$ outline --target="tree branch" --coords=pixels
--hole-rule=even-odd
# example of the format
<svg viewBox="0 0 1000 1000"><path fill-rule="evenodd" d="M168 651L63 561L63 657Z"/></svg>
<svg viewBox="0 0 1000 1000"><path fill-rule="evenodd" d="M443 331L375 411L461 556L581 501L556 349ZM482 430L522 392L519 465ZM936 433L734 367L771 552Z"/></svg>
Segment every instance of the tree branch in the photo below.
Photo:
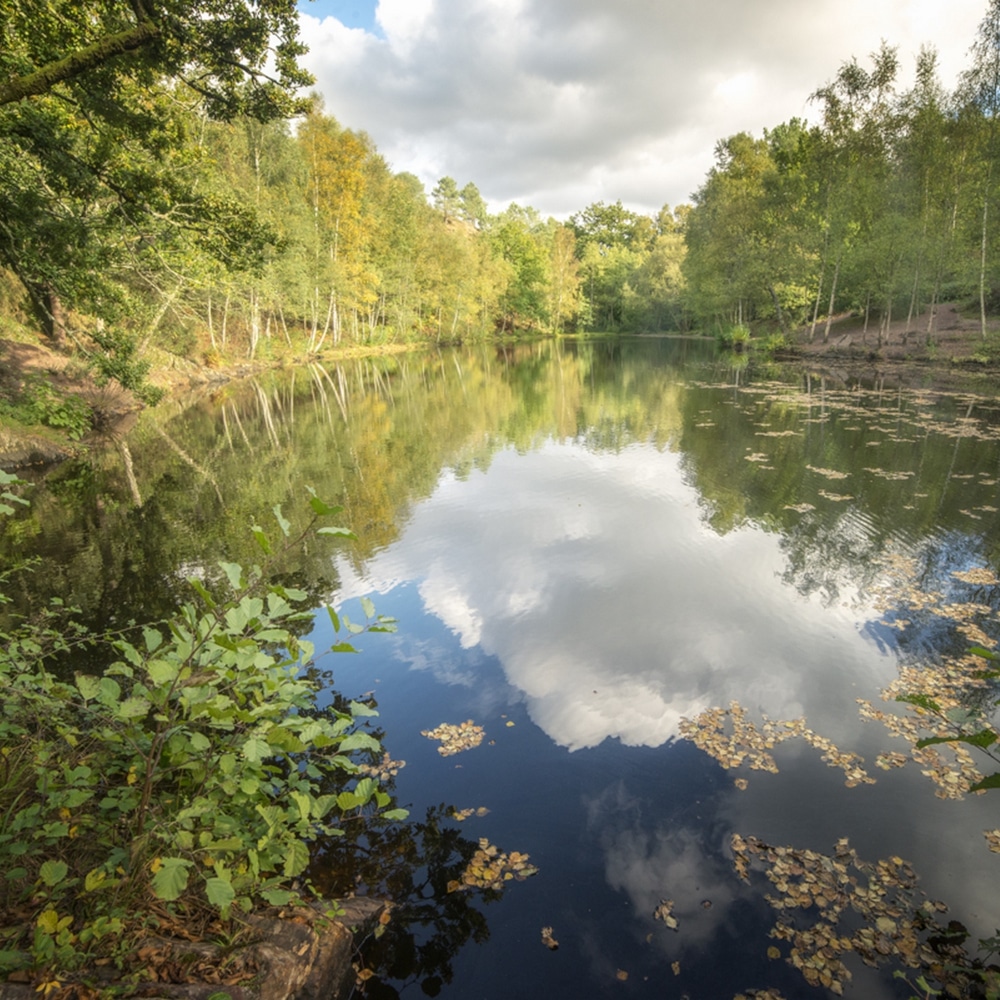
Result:
<svg viewBox="0 0 1000 1000"><path fill-rule="evenodd" d="M141 48L159 37L161 29L151 20L143 20L139 24L104 38L83 49L27 75L0 84L0 106L45 93L58 83L73 78L98 66L118 55Z"/></svg>

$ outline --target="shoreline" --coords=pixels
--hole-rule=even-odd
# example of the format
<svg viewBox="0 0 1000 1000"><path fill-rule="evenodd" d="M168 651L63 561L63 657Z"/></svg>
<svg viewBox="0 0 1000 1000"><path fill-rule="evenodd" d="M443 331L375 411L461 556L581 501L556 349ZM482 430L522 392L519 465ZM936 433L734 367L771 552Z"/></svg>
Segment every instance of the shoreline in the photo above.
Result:
<svg viewBox="0 0 1000 1000"><path fill-rule="evenodd" d="M992 395L1000 394L1000 321L993 319L987 341L982 339L979 322L963 318L955 304L943 304L930 319L927 313L895 322L882 330L866 329L861 319L850 314L834 318L824 339L825 323L818 325L811 338L808 326L789 334L787 344L764 356L780 363L801 366L805 373L849 386L868 383L899 388ZM68 397L77 397L92 407L98 418L98 429L75 441L63 430L47 426L0 423L0 468L9 471L43 469L86 453L93 435L123 429L143 406L118 386L98 387L87 373L76 369L69 356L55 352L42 343L0 340L0 399L5 391L15 393L33 375L50 381L54 389ZM443 345L405 342L381 344L343 344L308 358L285 356L211 366L164 353L156 357L148 381L174 398L196 389L234 382L269 371L286 369L309 363L326 363L415 352ZM705 339L705 334L662 332L627 336ZM601 334L566 334L566 339L587 339ZM749 358L762 357L750 348ZM932 336L925 331L936 326Z"/></svg>

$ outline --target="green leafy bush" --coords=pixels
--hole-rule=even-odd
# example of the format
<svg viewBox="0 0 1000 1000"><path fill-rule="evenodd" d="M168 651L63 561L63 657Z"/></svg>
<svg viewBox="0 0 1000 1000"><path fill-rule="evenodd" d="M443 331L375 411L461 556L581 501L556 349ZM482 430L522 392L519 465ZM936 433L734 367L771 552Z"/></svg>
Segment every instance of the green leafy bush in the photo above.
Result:
<svg viewBox="0 0 1000 1000"><path fill-rule="evenodd" d="M751 340L751 330L744 324L735 324L727 328L720 329L717 335L717 341L721 347L738 351L748 346Z"/></svg>
<svg viewBox="0 0 1000 1000"><path fill-rule="evenodd" d="M139 635L103 637L76 634L57 602L46 623L26 625L0 635L0 835L0 977L20 968L57 975L99 960L121 962L129 948L123 943L166 912L195 926L207 919L230 920L261 906L296 904L307 890L302 883L314 838L337 835L345 821L379 808L386 819L406 818L373 779L358 773L358 760L380 755L381 744L357 724L375 711L359 701L340 709L318 707L312 645L296 636L311 620L305 593L268 581L268 569L307 534L291 539L289 522L274 508L283 539L277 550L259 525L252 530L266 558L263 568L222 563L218 596L200 580L190 581L196 596L167 621L142 628ZM80 642L108 644L114 659L102 675L57 676L45 663L54 651L70 655ZM337 632L392 631L395 625L364 602L368 621L362 626L328 611ZM0 517L12 514L18 481L0 472ZM338 513L314 495L309 500L317 518ZM321 534L350 535L342 528L320 528ZM352 651L348 640L332 648Z"/></svg>
<svg viewBox="0 0 1000 1000"><path fill-rule="evenodd" d="M61 393L48 379L34 374L26 379L18 398L12 402L0 403L0 410L15 419L27 424L39 424L65 430L71 440L79 439L92 428L92 409L81 397Z"/></svg>

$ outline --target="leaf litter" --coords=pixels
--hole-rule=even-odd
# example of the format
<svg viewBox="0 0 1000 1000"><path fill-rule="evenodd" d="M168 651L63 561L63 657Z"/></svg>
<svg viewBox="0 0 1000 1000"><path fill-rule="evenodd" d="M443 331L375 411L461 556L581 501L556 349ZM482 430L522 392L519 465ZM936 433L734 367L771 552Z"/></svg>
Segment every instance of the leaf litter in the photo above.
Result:
<svg viewBox="0 0 1000 1000"><path fill-rule="evenodd" d="M811 986L823 986L839 996L852 976L843 959L852 952L871 967L897 961L907 968L929 971L944 987L945 996L967 997L975 976L967 972L972 964L953 925L943 926L936 917L948 911L946 904L928 898L918 887L918 877L909 863L896 856L870 863L860 859L845 837L837 841L831 854L767 844L755 837L734 834L730 840L735 871L742 880L749 882L751 871L761 870L774 889L764 897L779 914L769 936L787 947L786 961L800 972ZM778 946L770 947L767 956L775 959Z"/></svg>
<svg viewBox="0 0 1000 1000"><path fill-rule="evenodd" d="M478 746L482 743L485 733L483 727L477 725L470 719L456 725L447 723L443 723L431 730L422 730L421 735L433 740L439 741L443 744L438 748L438 753L442 756L450 756Z"/></svg>
<svg viewBox="0 0 1000 1000"><path fill-rule="evenodd" d="M522 881L537 873L538 869L529 863L529 855L516 851L504 854L486 838L480 838L478 848L459 879L448 881L447 886L448 893L473 889L490 890L500 890L505 882L513 880Z"/></svg>
<svg viewBox="0 0 1000 1000"><path fill-rule="evenodd" d="M740 767L746 760L751 769L778 773L778 767L770 750L787 739L797 736L821 752L821 760L829 766L842 769L847 787L875 783L863 767L863 759L855 753L842 751L830 740L807 727L804 718L777 722L763 715L760 729L747 718L747 710L734 700L728 709L710 708L692 720L681 719L679 733L714 758L726 769ZM737 785L741 790L747 786Z"/></svg>

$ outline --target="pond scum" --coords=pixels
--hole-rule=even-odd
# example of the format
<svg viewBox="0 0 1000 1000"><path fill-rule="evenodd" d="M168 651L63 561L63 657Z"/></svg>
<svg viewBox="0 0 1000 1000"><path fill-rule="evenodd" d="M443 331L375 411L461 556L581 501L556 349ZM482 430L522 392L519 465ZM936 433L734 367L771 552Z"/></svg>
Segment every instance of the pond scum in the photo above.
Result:
<svg viewBox="0 0 1000 1000"><path fill-rule="evenodd" d="M762 873L773 889L764 895L778 915L769 935L777 942L768 949L768 958L784 958L813 986L823 986L839 996L852 978L843 958L851 952L872 967L891 963L904 968L895 972L923 996L1000 997L1000 971L970 956L964 945L969 934L958 921L939 922L948 906L924 896L912 867L899 856L872 862L861 860L845 838L837 842L831 854L766 844L756 838L733 833L730 844L736 876L749 884L752 872ZM948 590L968 589L970 600L958 601L939 591L923 591L918 585L919 565L911 558L893 553L884 559L875 607L886 616L879 624L900 631L936 624L944 626L966 650L957 654L901 660L897 677L882 693L882 699L899 707L903 715L858 699L861 718L882 724L888 733L907 742L907 751L886 751L877 755L875 766L884 770L915 763L934 784L937 797L956 800L1000 785L996 777L984 779L970 746L992 759L1000 737L989 716L996 696L989 652L997 642L986 629L999 625L993 607L983 602L983 589L1000 586L992 570L981 568L951 572ZM681 724L680 733L730 770L747 764L750 769L778 773L771 749L795 736L821 751L822 761L843 771L847 787L874 783L857 754L843 751L807 727L804 719L751 721L743 707L734 701L728 708L712 708ZM775 989L739 994L735 1000L783 1000ZM983 832L989 850L1000 854L1000 828ZM995 952L1000 941L992 938L980 945ZM746 789L747 779L736 778L736 787Z"/></svg>

